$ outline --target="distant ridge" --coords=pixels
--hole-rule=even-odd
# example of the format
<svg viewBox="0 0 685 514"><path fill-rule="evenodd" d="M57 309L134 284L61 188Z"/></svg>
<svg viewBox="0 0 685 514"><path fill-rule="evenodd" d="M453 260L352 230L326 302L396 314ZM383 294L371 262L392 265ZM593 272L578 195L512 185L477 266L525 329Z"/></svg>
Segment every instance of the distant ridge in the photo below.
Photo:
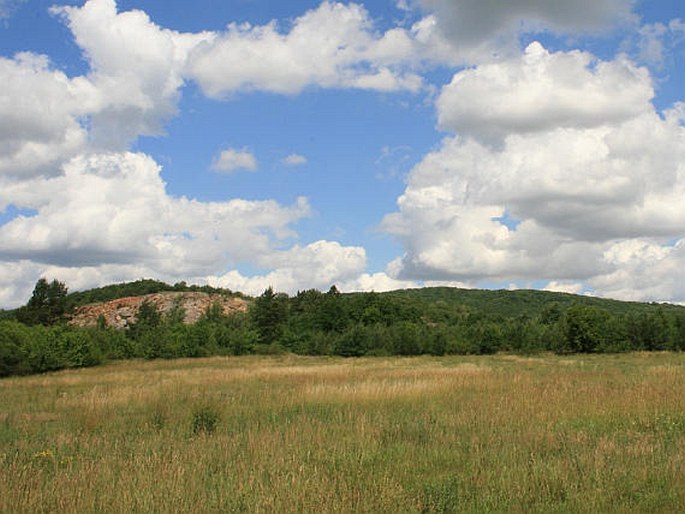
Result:
<svg viewBox="0 0 685 514"><path fill-rule="evenodd" d="M445 287L426 287L428 288L406 289L383 293L425 304L441 302L451 305L462 305L471 309L484 312L496 317L517 317L523 315L536 315L543 309L551 304L557 304L563 310L572 304L579 304L599 308L614 314L626 314L632 312L643 312L647 313L662 310L685 312L685 306L663 303L626 301L575 294L540 290L501 290L469 289Z"/></svg>

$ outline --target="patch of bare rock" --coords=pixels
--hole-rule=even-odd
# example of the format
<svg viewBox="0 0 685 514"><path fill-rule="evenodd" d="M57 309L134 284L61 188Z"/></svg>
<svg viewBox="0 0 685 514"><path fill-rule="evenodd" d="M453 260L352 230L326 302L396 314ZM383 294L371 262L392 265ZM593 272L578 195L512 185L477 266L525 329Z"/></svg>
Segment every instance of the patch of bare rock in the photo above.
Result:
<svg viewBox="0 0 685 514"><path fill-rule="evenodd" d="M83 327L96 326L99 318L103 317L107 326L119 329L124 329L135 323L140 306L146 301L154 305L162 315L167 313L178 307L184 309L184 323L189 324L197 322L210 306L215 304L220 306L224 314L228 315L240 312L246 312L248 308L248 303L245 299L237 297L229 297L218 294L212 294L200 292L162 292L151 294L122 298L106 302L90 304L77 308L70 320L70 324Z"/></svg>

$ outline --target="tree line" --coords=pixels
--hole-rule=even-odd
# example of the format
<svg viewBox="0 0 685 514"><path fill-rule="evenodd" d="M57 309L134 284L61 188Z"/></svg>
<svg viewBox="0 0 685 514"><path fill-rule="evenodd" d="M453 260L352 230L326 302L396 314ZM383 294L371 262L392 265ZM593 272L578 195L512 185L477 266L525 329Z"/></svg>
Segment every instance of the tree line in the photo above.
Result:
<svg viewBox="0 0 685 514"><path fill-rule="evenodd" d="M541 352L569 353L601 353L635 351L681 351L685 349L685 309L674 306L588 300L580 297L535 291L489 291L469 292L440 288L388 293L361 293L341 294L334 286L326 293L315 290L302 291L292 296L269 289L252 300L249 312L224 315L219 305L210 306L199 321L191 326L183 324L184 312L180 306L163 316L151 302L142 304L135 323L124 331L105 326L104 319L94 328L73 327L66 323L70 309L67 287L59 282L40 279L26 305L9 313L0 322L0 376L45 372L66 368L92 366L116 359L151 359L226 355L294 353L308 355L335 355L348 357L406 355L488 354L498 352L529 354ZM144 282L95 294L109 297L159 285Z"/></svg>

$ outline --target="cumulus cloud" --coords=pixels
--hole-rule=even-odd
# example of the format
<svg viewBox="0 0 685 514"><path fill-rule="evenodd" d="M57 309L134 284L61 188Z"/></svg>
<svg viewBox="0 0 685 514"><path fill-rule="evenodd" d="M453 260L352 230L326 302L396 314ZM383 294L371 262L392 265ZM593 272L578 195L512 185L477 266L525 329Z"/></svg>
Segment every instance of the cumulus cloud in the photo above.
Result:
<svg viewBox="0 0 685 514"><path fill-rule="evenodd" d="M627 290L616 288L632 261L636 271L658 261L660 253L677 254L667 245L683 237L685 181L685 132L682 106L659 114L651 104L650 76L621 59L587 69L588 56L572 53L549 54L536 45L537 64L530 65L530 51L518 61L486 65L486 76L500 76L508 83L516 77L510 92L503 92L499 84L482 79L481 69L463 71L464 86L457 77L449 87L471 94L479 83L479 96L439 103L440 115L464 135L448 138L411 171L405 192L398 200L398 212L386 216L382 227L402 241L405 251L398 277L403 279L484 280L499 281L547 279L551 284L588 282L599 291L628 296ZM642 252L638 261L616 259L638 241L648 242L653 252ZM584 75L576 84L555 66L560 62L571 63L570 72ZM470 100L483 107L483 111L474 110L464 119L458 118ZM495 127L499 145L489 145L487 127ZM562 99L550 103L547 97L560 91ZM639 286L634 280L628 288L638 294ZM530 101L530 91L538 93L538 103ZM499 104L504 95L510 110ZM601 118L592 117L590 110L602 113ZM623 77L618 92L616 77ZM555 83L554 91L545 88Z"/></svg>
<svg viewBox="0 0 685 514"><path fill-rule="evenodd" d="M18 217L0 227L0 255L6 259L38 261L56 265L87 266L101 263L152 262L159 270L198 274L218 265L252 259L253 255L270 253L274 241L294 236L289 224L309 214L308 202L302 197L294 206L284 207L273 201L232 200L224 202L199 202L191 199L169 197L160 176L160 167L147 155L128 153L113 153L76 157L64 166L63 175L52 179L18 183L3 190L0 196L10 197L15 206L37 210L37 215Z"/></svg>
<svg viewBox="0 0 685 514"><path fill-rule="evenodd" d="M0 261L0 304L3 308L14 307L24 304L30 297L38 277L44 277L49 280L57 279L65 283L71 292L107 284L118 283L136 279L153 277L157 279L173 283L177 276L169 275L161 275L158 271L139 264L100 264L96 266L82 266L74 267L50 265L38 262L22 260L23 261Z"/></svg>
<svg viewBox="0 0 685 514"><path fill-rule="evenodd" d="M189 76L198 82L205 93L211 97L223 97L238 91L260 90L294 95L309 86L332 88L353 88L383 91L418 90L422 85L422 78L402 67L403 62L413 58L414 45L409 34L400 28L378 35L366 10L356 3L346 4L324 1L320 6L295 19L288 32L281 31L275 21L263 26L230 24L226 31L198 45L191 54L187 69Z"/></svg>
<svg viewBox="0 0 685 514"><path fill-rule="evenodd" d="M63 175L47 180L27 181L11 185L0 192L5 203L9 197L17 207L35 209L36 215L16 217L0 227L0 257L5 263L30 262L65 268L84 268L108 265L129 266L135 264L154 272L153 276L201 276L218 269L225 269L238 263L254 261L255 255L266 256L275 251L277 246L295 235L289 225L309 214L309 205L303 197L291 206L282 206L274 201L257 201L235 200L205 203L185 198L172 198L166 193L159 166L150 158L142 154L115 153L76 157L64 166Z"/></svg>
<svg viewBox="0 0 685 514"><path fill-rule="evenodd" d="M674 244L665 245L642 239L634 239L618 242L606 250L605 259L613 265L613 270L609 273L595 277L590 282L597 294L630 301L659 301L670 300L682 302L685 297L685 239L680 239Z"/></svg>
<svg viewBox="0 0 685 514"><path fill-rule="evenodd" d="M0 176L9 175L18 178L54 173L55 165L81 151L87 142L87 132L80 121L93 107L97 92L90 82L83 78L70 79L64 73L52 69L47 57L28 53L20 53L12 59L0 58L0 81L3 85L0 94Z"/></svg>
<svg viewBox="0 0 685 514"><path fill-rule="evenodd" d="M306 164L308 161L306 157L302 155L296 153L292 153L285 157L281 160L282 164L292 167L295 166L300 166Z"/></svg>
<svg viewBox="0 0 685 514"><path fill-rule="evenodd" d="M527 47L523 56L465 70L454 75L451 83L444 87L436 103L439 128L484 139L498 140L508 134L541 131L562 127L577 128L589 128L624 121L651 110L650 100L654 94L650 76L646 69L635 67L625 56L609 62L598 61L589 53L577 51L550 53L537 41Z"/></svg>
<svg viewBox="0 0 685 514"><path fill-rule="evenodd" d="M283 249L296 235L290 226L310 213L309 203L302 197L292 206L283 206L274 201L251 201L236 199L223 202L205 202L169 196L160 175L160 168L148 155L131 153L108 153L74 157L64 168L60 177L13 183L0 191L0 202L12 201L18 208L34 209L37 214L17 217L0 227L0 300L5 305L24 303L37 276L53 276L65 281L74 289L135 278L150 277L171 281L182 279L219 285L249 292L260 292L270 284L289 291L306 287L326 287L359 275L366 265L366 254L362 247L345 247L336 242L320 241L304 246L297 245ZM264 276L243 277L234 269L243 262L273 270Z"/></svg>
<svg viewBox="0 0 685 514"><path fill-rule="evenodd" d="M72 78L53 68L47 57L26 52L17 54L13 59L0 58L0 80L3 85L0 95L0 175L28 176L40 174L54 175L62 162L86 150L125 150L131 142L141 135L161 135L166 122L176 114L179 91L185 80L182 74L190 50L200 42L212 37L209 33L183 34L157 27L142 11L118 13L114 0L90 0L81 7L56 7L51 10L61 17L69 26L91 69L86 75Z"/></svg>
<svg viewBox="0 0 685 514"><path fill-rule="evenodd" d="M159 135L163 133L164 123L176 114L180 87L184 84L183 70L191 50L203 41L209 40L213 37L210 33L184 34L159 27L150 20L146 13L136 10L119 13L115 0L89 0L81 7L53 7L53 12L63 17L89 62L91 69L88 77L98 92L98 103L92 110L90 117L92 143L100 149L122 150L139 135Z"/></svg>
<svg viewBox="0 0 685 514"><path fill-rule="evenodd" d="M303 247L296 245L288 250L261 255L257 259L257 264L274 270L266 274L246 277L234 270L221 276L205 277L210 285L243 291L256 296L272 285L276 290L291 294L308 288L325 289L334 284L350 280L362 273L366 265L366 253L362 247L344 247L336 242L318 241Z"/></svg>
<svg viewBox="0 0 685 514"><path fill-rule="evenodd" d="M230 148L222 151L212 164L211 168L216 171L228 173L240 170L255 171L257 168L257 161L252 153L245 149L238 150Z"/></svg>
<svg viewBox="0 0 685 514"><path fill-rule="evenodd" d="M342 292L355 292L360 291L371 292L381 292L392 291L402 289L409 289L421 287L421 283L410 280L399 280L390 276L385 272L370 273L363 273L351 280L340 283L338 287Z"/></svg>

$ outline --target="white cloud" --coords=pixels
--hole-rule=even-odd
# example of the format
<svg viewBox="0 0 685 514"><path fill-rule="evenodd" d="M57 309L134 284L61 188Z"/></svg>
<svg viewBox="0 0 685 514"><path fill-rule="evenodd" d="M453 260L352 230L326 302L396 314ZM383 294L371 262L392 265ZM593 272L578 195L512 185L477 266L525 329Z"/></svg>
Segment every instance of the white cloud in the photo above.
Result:
<svg viewBox="0 0 685 514"><path fill-rule="evenodd" d="M618 242L605 252L605 259L613 265L613 271L593 278L590 283L598 294L624 300L635 301L660 301L669 300L682 302L685 297L685 239L681 239L673 245L664 245L641 239L636 239Z"/></svg>
<svg viewBox="0 0 685 514"><path fill-rule="evenodd" d="M308 202L302 198L292 207L284 207L273 201L257 201L235 200L205 203L185 198L173 198L169 196L159 175L161 169L151 158L141 154L101 154L75 158L65 166L63 175L52 179L22 182L3 189L0 196L6 202L10 199L17 207L36 209L37 215L16 218L0 227L0 255L4 261L28 260L57 266L72 267L139 263L164 275L201 275L237 262L252 261L255 255L269 255L275 244L295 235L288 225L309 214Z"/></svg>
<svg viewBox="0 0 685 514"><path fill-rule="evenodd" d="M0 81L3 85L0 91L0 176L29 177L39 174L53 174L61 161L74 155L83 149L87 141L87 132L79 121L92 107L97 93L88 80L82 78L70 79L62 72L51 69L47 57L28 53L20 53L13 59L0 58Z"/></svg>
<svg viewBox="0 0 685 514"><path fill-rule="evenodd" d="M216 171L228 173L240 170L255 171L257 168L257 161L253 154L245 149L238 150L229 148L221 152L212 164L211 168Z"/></svg>
<svg viewBox="0 0 685 514"><path fill-rule="evenodd" d="M185 34L162 28L152 23L146 13L135 10L118 13L115 0L88 0L82 7L55 7L51 11L62 16L74 35L77 44L82 48L91 68L88 78L94 85L98 93L97 103L90 112L91 134L92 144L99 149L114 150L125 150L128 144L141 135L157 136L163 133L164 123L176 114L180 88L184 82L183 70L191 50L202 42L211 40L213 36L209 33Z"/></svg>
<svg viewBox="0 0 685 514"><path fill-rule="evenodd" d="M387 91L407 90L416 92L422 85L422 78L402 68L403 62L414 58L414 44L405 30L394 29L380 35L374 30L373 23L365 9L359 5L324 1L320 6L295 19L288 33L281 32L275 21L263 26L230 24L225 32L205 41L192 52L188 66L188 75L198 82L209 97L223 97L238 91L261 90L286 94L295 94L310 86L330 88L354 88Z"/></svg>
<svg viewBox="0 0 685 514"><path fill-rule="evenodd" d="M303 247L296 245L288 250L260 255L256 263L274 270L267 274L246 277L234 270L221 276L210 276L205 278L210 285L243 291L249 294L258 295L271 285L276 290L292 294L298 291L312 288L323 290L335 284L353 279L362 273L366 265L366 253L362 247L344 247L336 242L318 241Z"/></svg>
<svg viewBox="0 0 685 514"><path fill-rule="evenodd" d="M518 63L487 64L489 76L520 77L520 68L527 69L523 86L515 86L507 93L479 78L478 99L473 85L462 89L466 97L454 104L443 102L440 112L465 134L481 136L488 126L495 126L501 143L492 147L471 137L449 137L411 171L405 192L398 200L398 212L386 216L382 227L402 241L405 251L397 277L408 280L514 281L546 279L553 284L588 283L598 291L626 296L652 295L644 283L660 284L668 274L649 276L647 263L654 264L661 252L669 255L679 253L668 246L670 240L682 239L685 223L685 132L682 106L659 115L650 103L651 93L649 76L622 60L598 64L592 74L579 64L588 58L573 54L550 54L539 52L545 65L530 67L528 54ZM616 258L616 248L631 247L636 241L649 242L652 253L641 253L639 266ZM563 92L563 115L559 115L547 100L547 84ZM547 64L571 61L570 71L582 77L576 85L556 67ZM450 109L460 112L469 100L484 108L472 110L470 120L459 119ZM624 280L625 290L617 287L625 273L642 273L641 279ZM677 288L654 287L672 300ZM531 107L509 111L497 104L505 97L506 105ZM537 106L529 99L530 91L540 92ZM603 114L603 119L595 119L588 113L593 109ZM466 71L468 77L479 77L480 69ZM616 78L623 77L618 92ZM505 223L503 217L517 223Z"/></svg>
<svg viewBox="0 0 685 514"><path fill-rule="evenodd" d="M639 31L639 56L642 61L659 65L663 63L664 57L664 39L667 33L667 27L663 24L659 23L643 25Z"/></svg>
<svg viewBox="0 0 685 514"><path fill-rule="evenodd" d="M0 262L0 304L3 308L16 307L26 303L29 298L38 278L43 276L49 280L56 279L65 283L70 291L84 290L93 287L143 278L153 278L173 283L176 277L160 275L158 271L141 265L133 264L103 264L95 266L82 266L76 267L58 266L23 260L11 262Z"/></svg>
<svg viewBox="0 0 685 514"><path fill-rule="evenodd" d="M651 110L650 100L654 93L647 69L636 67L624 57L608 62L596 61L591 54L578 51L549 53L538 42L529 45L523 56L462 71L456 74L449 85L444 87L436 103L440 128L488 140L498 140L511 133L542 131L560 127L587 128L624 121Z"/></svg>
<svg viewBox="0 0 685 514"><path fill-rule="evenodd" d="M292 153L285 157L281 161L283 165L290 166L300 166L306 164L308 161L306 157L302 155L296 153Z"/></svg>
<svg viewBox="0 0 685 514"><path fill-rule="evenodd" d="M660 68L664 66L668 54L685 42L685 23L681 20L677 18L672 20L668 24L660 23L646 24L641 26L636 34L637 57L643 62Z"/></svg>
<svg viewBox="0 0 685 514"><path fill-rule="evenodd" d="M364 273L351 280L338 284L338 288L343 292L356 292L360 291L369 292L381 292L392 291L402 289L409 289L421 287L418 282L409 280L399 280L394 278L383 272L379 272L374 274Z"/></svg>
<svg viewBox="0 0 685 514"><path fill-rule="evenodd" d="M65 167L61 176L14 183L0 191L0 203L10 200L19 207L37 210L35 215L17 217L0 227L0 302L7 307L25 302L37 277L46 276L65 281L73 290L112 282L148 277L169 281L186 280L194 283L203 282L257 294L270 285L289 292L308 287L327 288L332 284L351 280L362 273L366 264L366 254L362 247L345 247L336 242L320 241L304 246L297 245L283 249L295 235L290 225L309 214L309 203L302 197L293 206L282 206L274 201L234 200L208 203L169 196L161 179L159 166L147 155L129 153L108 153L73 158ZM263 276L244 277L232 268L248 262L271 271Z"/></svg>
<svg viewBox="0 0 685 514"><path fill-rule="evenodd" d="M164 123L176 114L180 88L184 82L182 72L190 50L200 42L211 38L210 34L182 34L158 27L141 11L117 13L115 0L89 0L81 7L57 7L52 10L64 18L89 63L91 71L85 76L69 78L62 71L53 70L47 57L24 52L11 59L0 57L0 82L4 85L0 91L0 175L27 176L54 175L64 161L89 149L124 151L139 135L162 135Z"/></svg>
<svg viewBox="0 0 685 514"><path fill-rule="evenodd" d="M572 282L567 282L551 281L542 289L547 291L567 293L574 294L582 294L584 290L584 287L582 283Z"/></svg>

